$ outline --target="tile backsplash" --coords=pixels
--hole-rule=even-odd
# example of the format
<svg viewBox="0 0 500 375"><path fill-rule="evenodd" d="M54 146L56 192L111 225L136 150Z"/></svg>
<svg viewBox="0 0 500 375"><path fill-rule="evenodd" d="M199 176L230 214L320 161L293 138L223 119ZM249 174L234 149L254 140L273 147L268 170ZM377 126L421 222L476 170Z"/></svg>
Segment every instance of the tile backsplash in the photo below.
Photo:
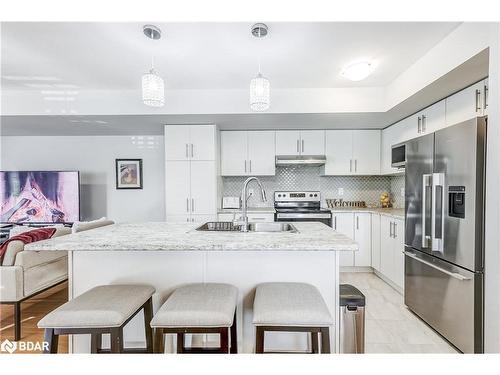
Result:
<svg viewBox="0 0 500 375"><path fill-rule="evenodd" d="M401 195L400 189L404 186L404 176L320 176L320 167L300 166L296 167L276 167L276 176L264 176L259 178L268 194L268 200L265 204L261 202L257 186L252 182L248 189L254 189L255 196L249 198L249 206L273 206L273 192L280 190L316 190L321 192L323 200L322 204L326 206L325 199L334 198L341 198L348 201L365 201L367 205L379 205L380 194L384 192L391 192L395 207L403 207L404 199ZM223 196L239 196L245 177L222 177ZM339 194L339 189L343 189L343 195Z"/></svg>

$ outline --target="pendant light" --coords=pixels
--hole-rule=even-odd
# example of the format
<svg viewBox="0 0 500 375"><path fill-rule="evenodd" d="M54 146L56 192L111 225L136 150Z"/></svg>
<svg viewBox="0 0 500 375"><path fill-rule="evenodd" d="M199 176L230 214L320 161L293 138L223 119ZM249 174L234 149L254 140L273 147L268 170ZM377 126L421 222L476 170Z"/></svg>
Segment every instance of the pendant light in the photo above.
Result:
<svg viewBox="0 0 500 375"><path fill-rule="evenodd" d="M268 110L270 105L270 83L268 79L264 77L261 73L260 60L259 63L259 68L257 76L251 80L250 85L250 106L253 111L259 112ZM267 25L260 23L253 25L251 31L253 36L259 38L265 37L268 33L268 29Z"/></svg>
<svg viewBox="0 0 500 375"><path fill-rule="evenodd" d="M154 68L154 60L152 56L151 69L146 73L142 75L142 100L145 105L155 107L162 107L165 103L165 92L164 81ZM153 40L159 40L161 37L161 30L157 27L153 25L144 25L143 30L144 34L149 38Z"/></svg>

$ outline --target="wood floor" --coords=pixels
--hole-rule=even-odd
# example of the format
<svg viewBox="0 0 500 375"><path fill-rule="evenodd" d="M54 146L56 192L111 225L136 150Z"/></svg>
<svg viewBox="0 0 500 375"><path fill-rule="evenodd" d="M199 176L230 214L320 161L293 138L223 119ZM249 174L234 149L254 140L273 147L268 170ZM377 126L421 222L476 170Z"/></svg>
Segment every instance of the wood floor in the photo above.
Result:
<svg viewBox="0 0 500 375"><path fill-rule="evenodd" d="M68 290L67 283L62 284L25 301L22 304L22 322L21 341L43 342L43 330L37 328L37 324L40 319L49 312L53 310L64 303L68 301ZM0 342L5 339L14 340L14 329L13 318L14 310L12 305L0 305ZM68 343L67 336L61 336L59 340L58 353L68 353ZM26 353L31 354L36 353L36 351Z"/></svg>
<svg viewBox="0 0 500 375"><path fill-rule="evenodd" d="M358 288L366 297L366 303L365 353L458 353L451 345L438 334L406 308L403 302L403 296L373 273L340 273L341 283L351 284Z"/></svg>

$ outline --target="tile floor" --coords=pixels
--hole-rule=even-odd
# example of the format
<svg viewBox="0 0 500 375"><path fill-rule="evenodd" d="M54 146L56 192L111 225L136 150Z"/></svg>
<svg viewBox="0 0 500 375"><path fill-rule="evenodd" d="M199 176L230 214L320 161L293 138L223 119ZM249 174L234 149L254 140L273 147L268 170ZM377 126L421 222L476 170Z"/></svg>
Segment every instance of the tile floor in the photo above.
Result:
<svg viewBox="0 0 500 375"><path fill-rule="evenodd" d="M458 353L455 349L405 307L403 301L403 297L391 287L373 273L341 273L340 278L342 283L347 283L355 286L366 296L366 306L365 353Z"/></svg>

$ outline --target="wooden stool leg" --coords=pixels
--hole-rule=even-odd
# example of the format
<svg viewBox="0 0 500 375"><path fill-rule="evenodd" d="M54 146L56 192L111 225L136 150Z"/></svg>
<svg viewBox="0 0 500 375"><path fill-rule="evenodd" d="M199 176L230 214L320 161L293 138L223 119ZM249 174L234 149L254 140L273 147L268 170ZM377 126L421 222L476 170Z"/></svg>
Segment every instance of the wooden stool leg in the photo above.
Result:
<svg viewBox="0 0 500 375"><path fill-rule="evenodd" d="M146 347L147 353L153 353L153 336L152 329L150 324L153 317L153 311L152 298L150 298L146 303L144 306L144 319L145 327Z"/></svg>
<svg viewBox="0 0 500 375"><path fill-rule="evenodd" d="M92 354L96 354L100 353L101 349L102 341L102 335L100 334L91 333L91 352Z"/></svg>
<svg viewBox="0 0 500 375"><path fill-rule="evenodd" d="M318 347L319 341L318 332L311 332L311 345L312 353L316 354L319 353L319 345Z"/></svg>
<svg viewBox="0 0 500 375"><path fill-rule="evenodd" d="M14 305L14 324L15 336L14 341L19 341L21 338L21 302L15 302Z"/></svg>
<svg viewBox="0 0 500 375"><path fill-rule="evenodd" d="M329 328L321 328L321 353L324 354L328 354L331 352L330 349L330 343L329 332Z"/></svg>
<svg viewBox="0 0 500 375"><path fill-rule="evenodd" d="M233 323L230 329L231 336L230 345L230 353L232 354L236 354L238 353L237 346L238 345L237 338L237 330L236 311L233 319Z"/></svg>
<svg viewBox="0 0 500 375"><path fill-rule="evenodd" d="M154 348L154 352L157 353L161 354L164 353L164 336L163 329L161 328L155 328L155 333Z"/></svg>
<svg viewBox="0 0 500 375"><path fill-rule="evenodd" d="M184 333L177 333L177 353L180 354L184 353Z"/></svg>
<svg viewBox="0 0 500 375"><path fill-rule="evenodd" d="M45 329L44 336L44 340L48 345L44 346L44 348L43 352L46 354L56 354L58 350L58 335L55 334L54 329Z"/></svg>
<svg viewBox="0 0 500 375"><path fill-rule="evenodd" d="M111 342L111 353L122 353L123 351L123 329L124 328L120 327L118 328L114 328L110 330Z"/></svg>
<svg viewBox="0 0 500 375"><path fill-rule="evenodd" d="M264 353L264 342L265 332L263 327L258 326L257 328L256 326L256 345L255 352L256 354L260 354Z"/></svg>
<svg viewBox="0 0 500 375"><path fill-rule="evenodd" d="M227 328L222 328L220 331L220 353L227 354L228 354L229 350L229 328L225 327Z"/></svg>

